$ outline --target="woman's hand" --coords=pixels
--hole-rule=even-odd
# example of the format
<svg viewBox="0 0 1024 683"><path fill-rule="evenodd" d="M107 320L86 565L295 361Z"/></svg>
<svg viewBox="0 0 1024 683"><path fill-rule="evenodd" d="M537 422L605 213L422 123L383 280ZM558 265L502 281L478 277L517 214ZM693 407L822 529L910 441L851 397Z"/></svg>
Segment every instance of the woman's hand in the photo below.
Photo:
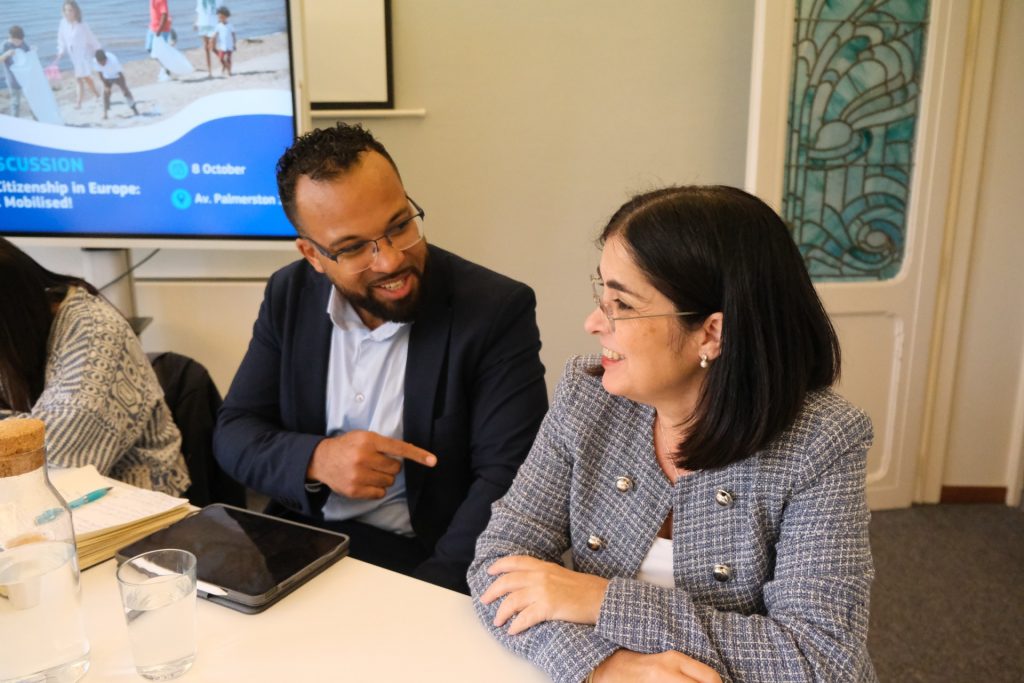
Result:
<svg viewBox="0 0 1024 683"><path fill-rule="evenodd" d="M482 604L489 604L505 595L493 622L498 628L513 619L507 633L514 636L543 621L556 620L585 624L596 624L602 601L609 582L603 578L569 570L560 565L526 556L507 556L493 563L487 570L490 575L500 575L480 597Z"/></svg>
<svg viewBox="0 0 1024 683"><path fill-rule="evenodd" d="M632 683L660 682L685 683L722 683L721 677L710 667L678 651L667 651L657 654L642 654L620 648L595 669L593 679L594 683L614 683L620 681Z"/></svg>

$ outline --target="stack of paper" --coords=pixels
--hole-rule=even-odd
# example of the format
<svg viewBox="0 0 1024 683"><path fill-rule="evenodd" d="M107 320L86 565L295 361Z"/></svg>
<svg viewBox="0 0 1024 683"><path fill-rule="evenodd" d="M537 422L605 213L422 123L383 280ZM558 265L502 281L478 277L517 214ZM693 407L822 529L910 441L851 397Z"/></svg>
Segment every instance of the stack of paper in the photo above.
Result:
<svg viewBox="0 0 1024 683"><path fill-rule="evenodd" d="M84 569L114 556L119 549L186 516L192 509L188 500L174 497L158 492L141 489L100 475L93 465L80 468L50 469L48 473L51 481L66 501L71 501L93 491L110 486L112 490L98 500L83 505L72 510L72 520L77 544L79 567Z"/></svg>

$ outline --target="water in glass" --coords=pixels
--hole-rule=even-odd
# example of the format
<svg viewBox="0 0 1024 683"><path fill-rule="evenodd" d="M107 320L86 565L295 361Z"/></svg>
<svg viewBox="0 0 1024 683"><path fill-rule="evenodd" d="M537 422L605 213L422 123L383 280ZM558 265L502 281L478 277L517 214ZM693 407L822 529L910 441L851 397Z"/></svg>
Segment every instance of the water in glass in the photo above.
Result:
<svg viewBox="0 0 1024 683"><path fill-rule="evenodd" d="M5 649L0 661L0 682L29 680L34 681L75 681L87 671L89 647L84 630L80 606L79 573L74 545L67 542L52 541L32 543L5 549L0 555L0 643L18 644Z"/></svg>
<svg viewBox="0 0 1024 683"><path fill-rule="evenodd" d="M195 585L188 575L174 574L154 577L141 584L121 586L124 592L123 601L134 660L139 675L152 680L165 680L179 676L190 668L195 658L196 634Z"/></svg>

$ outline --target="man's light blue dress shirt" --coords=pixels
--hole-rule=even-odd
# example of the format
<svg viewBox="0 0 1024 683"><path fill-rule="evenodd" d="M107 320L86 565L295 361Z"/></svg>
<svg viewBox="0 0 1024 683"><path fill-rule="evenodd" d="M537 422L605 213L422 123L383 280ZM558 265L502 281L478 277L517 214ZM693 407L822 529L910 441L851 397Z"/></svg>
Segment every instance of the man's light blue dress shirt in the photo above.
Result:
<svg viewBox="0 0 1024 683"><path fill-rule="evenodd" d="M404 385L411 323L386 322L373 330L368 329L348 301L332 287L327 312L333 323L326 396L327 435L332 435L357 430L373 431L387 437L402 440L403 433ZM382 499L372 500L352 499L332 491L322 510L327 520L354 519L394 533L413 536L406 494L404 465Z"/></svg>

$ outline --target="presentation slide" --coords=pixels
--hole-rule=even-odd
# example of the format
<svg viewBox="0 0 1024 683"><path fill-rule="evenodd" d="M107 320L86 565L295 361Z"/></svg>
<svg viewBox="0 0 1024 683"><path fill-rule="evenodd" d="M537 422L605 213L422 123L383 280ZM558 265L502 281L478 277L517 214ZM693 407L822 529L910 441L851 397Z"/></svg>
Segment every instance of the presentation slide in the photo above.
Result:
<svg viewBox="0 0 1024 683"><path fill-rule="evenodd" d="M57 2L5 1L0 34L0 231L8 235L240 238L295 237L277 198L274 164L295 137L287 0L248 0L234 3L205 0L88 0Z"/></svg>

